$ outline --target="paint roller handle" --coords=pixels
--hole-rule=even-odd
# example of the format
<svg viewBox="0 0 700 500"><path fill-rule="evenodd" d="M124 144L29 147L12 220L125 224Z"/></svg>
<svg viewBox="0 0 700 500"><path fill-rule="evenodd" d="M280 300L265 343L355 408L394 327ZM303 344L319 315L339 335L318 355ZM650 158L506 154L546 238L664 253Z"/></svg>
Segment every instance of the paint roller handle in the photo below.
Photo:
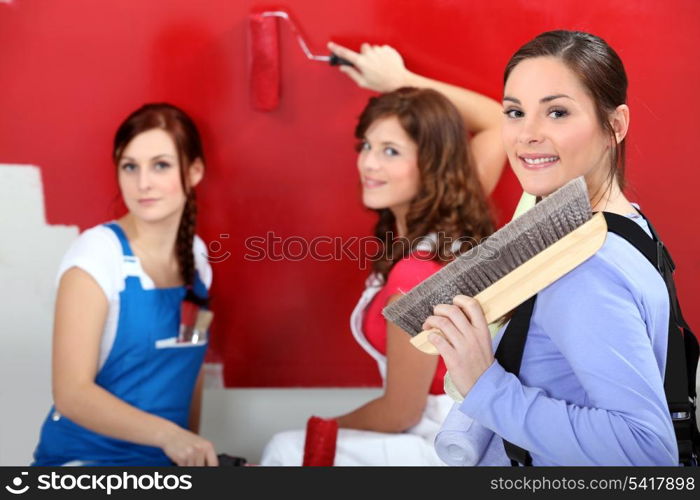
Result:
<svg viewBox="0 0 700 500"><path fill-rule="evenodd" d="M351 62L344 58L340 57L333 53L332 52L329 58L329 64L332 66L340 66L342 65L353 66Z"/></svg>

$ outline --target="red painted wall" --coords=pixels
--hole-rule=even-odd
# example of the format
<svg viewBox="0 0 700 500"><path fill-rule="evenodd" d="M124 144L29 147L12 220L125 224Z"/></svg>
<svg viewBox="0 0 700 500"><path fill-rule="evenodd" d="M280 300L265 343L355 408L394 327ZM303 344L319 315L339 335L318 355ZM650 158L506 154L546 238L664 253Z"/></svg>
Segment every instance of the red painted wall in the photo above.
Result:
<svg viewBox="0 0 700 500"><path fill-rule="evenodd" d="M628 166L631 194L654 220L677 259L679 288L690 322L700 329L699 239L692 207L700 177L696 166L700 105L696 97L700 71L697 52L700 45L700 1L628 2L556 0L516 1L299 0L277 5L245 0L186 1L182 0L17 0L0 6L0 163L31 163L42 167L48 221L53 224L78 224L82 230L118 215L119 202L110 155L111 139L118 123L131 111L147 101L169 101L189 111L202 129L208 160L207 177L200 190L200 234L213 244L214 257L230 257L214 265L215 350L225 359L225 379L229 386L346 386L378 384L375 366L352 341L347 321L366 276L355 261L249 262L243 259L245 238L273 231L279 236L364 236L370 233L374 218L360 206L352 133L355 120L369 95L331 68L305 59L286 26L281 28L282 96L279 108L266 114L250 107L247 66L246 17L253 7L287 7L299 21L313 50L320 53L329 38L356 48L363 41L394 44L414 71L469 87L500 99L503 66L514 50L541 31L558 28L588 30L604 37L618 50L629 72L632 116ZM494 197L501 214L509 214L519 195L517 183L508 171Z"/></svg>

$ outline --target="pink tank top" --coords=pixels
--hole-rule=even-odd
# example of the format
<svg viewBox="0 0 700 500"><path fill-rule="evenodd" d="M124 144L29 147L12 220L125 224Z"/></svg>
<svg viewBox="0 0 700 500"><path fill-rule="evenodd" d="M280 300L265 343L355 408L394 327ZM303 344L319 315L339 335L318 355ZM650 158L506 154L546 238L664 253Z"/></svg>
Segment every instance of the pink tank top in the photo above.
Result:
<svg viewBox="0 0 700 500"><path fill-rule="evenodd" d="M393 295L406 293L416 285L440 269L442 265L434 260L427 260L427 253L418 251L399 261L391 270L387 278L385 286L378 292L368 306L364 317L363 328L364 334L371 345L382 354L386 356L386 333L387 323L381 312ZM443 381L446 369L443 361L440 357L429 394L444 394Z"/></svg>

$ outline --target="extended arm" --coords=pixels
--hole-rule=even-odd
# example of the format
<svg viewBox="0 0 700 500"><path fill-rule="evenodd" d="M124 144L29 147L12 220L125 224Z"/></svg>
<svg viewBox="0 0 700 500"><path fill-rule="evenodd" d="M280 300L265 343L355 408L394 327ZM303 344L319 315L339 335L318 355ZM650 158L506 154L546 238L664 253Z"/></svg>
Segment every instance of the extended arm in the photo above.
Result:
<svg viewBox="0 0 700 500"><path fill-rule="evenodd" d="M438 361L437 357L424 354L410 344L410 336L394 324L387 322L387 379L384 394L351 412L337 418L340 427L369 430L380 432L402 432L419 422L423 413ZM397 295L390 298L389 303L399 297Z"/></svg>
<svg viewBox="0 0 700 500"><path fill-rule="evenodd" d="M352 62L353 66L340 66L340 70L348 76L361 87L380 92L389 92L405 86L433 89L441 93L453 103L463 117L467 130L471 133L470 148L476 169L486 194L491 193L497 184L506 161L506 157L501 137L502 106L495 100L468 89L425 77L414 73L407 69L400 54L391 46L374 46L363 44L359 53L331 42L328 47L334 53Z"/></svg>

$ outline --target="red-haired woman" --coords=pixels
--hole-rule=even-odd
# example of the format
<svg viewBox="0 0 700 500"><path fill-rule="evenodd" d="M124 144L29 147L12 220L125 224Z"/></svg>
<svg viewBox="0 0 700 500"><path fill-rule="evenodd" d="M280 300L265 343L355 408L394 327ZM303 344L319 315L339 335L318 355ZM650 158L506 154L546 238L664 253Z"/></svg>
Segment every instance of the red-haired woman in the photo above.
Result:
<svg viewBox="0 0 700 500"><path fill-rule="evenodd" d="M401 294L432 274L458 253L492 232L492 221L482 184L487 183L472 163L462 116L448 98L432 89L402 88L370 100L360 117L355 133L359 143L357 164L362 184L362 198L365 206L377 212L378 220L374 232L384 251L382 257L373 263L373 272L367 281L367 288L351 318L351 325L356 341L377 361L384 384L384 394L351 412L335 418L340 429L337 435L335 465L438 465L442 463L433 449L433 438L453 401L443 391L444 363L415 349L406 333L383 318L381 310ZM481 147L489 151L490 161L476 155L476 163L482 162L484 170L500 172L505 159L498 135L490 127L500 129L500 112L496 103L479 95L470 111L481 118L470 123L490 124L483 129L476 129L472 143L481 141L481 133L490 138ZM275 435L263 452L262 465L301 465L306 436L304 431L289 431Z"/></svg>
<svg viewBox="0 0 700 500"><path fill-rule="evenodd" d="M35 465L218 465L213 444L197 435L202 387L201 367L207 343L206 338L179 339L182 311L205 307L212 275L204 243L195 234L196 208L194 189L204 175L204 158L200 137L193 121L181 110L169 104L147 104L130 115L116 131L113 154L120 190L128 212L119 219L84 231L71 247L60 265L53 338L53 405L45 421L35 455Z"/></svg>

